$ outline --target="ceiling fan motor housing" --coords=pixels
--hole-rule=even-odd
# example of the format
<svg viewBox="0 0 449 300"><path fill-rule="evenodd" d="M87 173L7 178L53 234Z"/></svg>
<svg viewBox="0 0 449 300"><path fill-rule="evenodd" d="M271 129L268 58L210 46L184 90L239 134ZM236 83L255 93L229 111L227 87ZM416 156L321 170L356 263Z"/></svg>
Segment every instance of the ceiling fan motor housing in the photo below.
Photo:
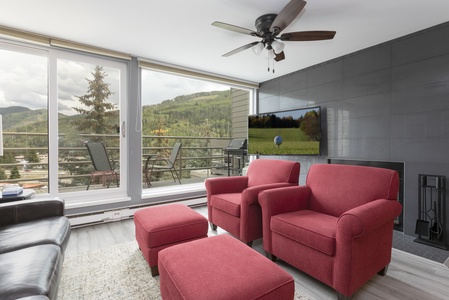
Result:
<svg viewBox="0 0 449 300"><path fill-rule="evenodd" d="M255 26L257 30L257 31L262 37L267 34L269 34L271 35L270 29L271 25L277 16L277 14L266 14L257 18L255 22Z"/></svg>

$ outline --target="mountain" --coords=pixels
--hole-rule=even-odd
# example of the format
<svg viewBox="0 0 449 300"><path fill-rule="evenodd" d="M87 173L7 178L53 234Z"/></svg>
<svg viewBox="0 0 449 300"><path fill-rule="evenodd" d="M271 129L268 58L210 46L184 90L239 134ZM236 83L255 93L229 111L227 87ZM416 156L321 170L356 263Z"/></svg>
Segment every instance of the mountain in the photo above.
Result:
<svg viewBox="0 0 449 300"><path fill-rule="evenodd" d="M203 92L178 96L173 99L166 100L159 104L144 106L142 112L143 133L146 135L154 135L154 131L165 132L169 135L176 135L181 136L185 135L196 136L202 135L219 136L229 136L231 117L231 101L230 90L220 91ZM40 109L32 110L28 108L19 106L8 107L0 108L0 114L3 115L3 130L11 132L31 132L44 133L48 132L47 109ZM75 134L76 128L73 121L83 116L78 115L70 116L59 114L59 132L67 134ZM120 123L111 119L111 123Z"/></svg>

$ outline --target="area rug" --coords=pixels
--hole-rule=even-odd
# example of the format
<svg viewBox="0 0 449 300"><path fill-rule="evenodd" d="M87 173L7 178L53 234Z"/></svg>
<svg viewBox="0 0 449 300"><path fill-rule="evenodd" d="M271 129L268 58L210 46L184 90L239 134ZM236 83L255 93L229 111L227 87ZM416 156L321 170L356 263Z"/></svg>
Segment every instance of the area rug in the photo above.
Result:
<svg viewBox="0 0 449 300"><path fill-rule="evenodd" d="M159 276L152 277L150 269L139 250L136 242L129 242L88 252L65 258L58 295L58 299L69 300L77 300L134 299L158 300L161 299L159 288ZM309 300L310 298L295 291L295 300Z"/></svg>

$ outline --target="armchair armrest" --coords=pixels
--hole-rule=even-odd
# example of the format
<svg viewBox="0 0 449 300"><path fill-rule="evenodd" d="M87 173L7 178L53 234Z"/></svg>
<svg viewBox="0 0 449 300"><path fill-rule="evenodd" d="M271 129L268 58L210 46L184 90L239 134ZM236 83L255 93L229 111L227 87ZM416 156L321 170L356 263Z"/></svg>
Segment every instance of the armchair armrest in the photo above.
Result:
<svg viewBox="0 0 449 300"><path fill-rule="evenodd" d="M259 203L262 209L263 244L264 250L269 253L272 253L272 239L270 225L272 216L279 214L305 209L308 205L311 193L310 187L304 186L290 186L262 191L259 195Z"/></svg>
<svg viewBox="0 0 449 300"><path fill-rule="evenodd" d="M259 202L262 208L263 212L267 214L270 218L274 215L290 212L307 208L311 192L310 188L306 186L290 186L288 187L284 187L262 191L259 195Z"/></svg>
<svg viewBox="0 0 449 300"><path fill-rule="evenodd" d="M350 210L341 215L337 223L337 236L345 236L352 239L353 238L365 234L386 223L392 221L400 214L402 207L400 203L394 200L379 199L365 204Z"/></svg>
<svg viewBox="0 0 449 300"><path fill-rule="evenodd" d="M340 216L337 222L336 235L336 246L334 272L334 288L338 290L345 290L349 288L349 283L353 284L357 281L359 285L367 280L372 276L377 273L389 263L391 259L391 254L393 227L394 218L398 216L402 208L401 204L395 200L378 199L347 211Z"/></svg>
<svg viewBox="0 0 449 300"><path fill-rule="evenodd" d="M64 200L57 198L39 198L37 199L22 200L0 204L0 226L8 225L26 222L49 217L56 216L64 216Z"/></svg>
<svg viewBox="0 0 449 300"><path fill-rule="evenodd" d="M296 186L296 184L294 184L282 182L283 183L274 183L255 186L244 189L242 193L242 204L249 205L253 204L258 202L258 197L260 193L261 192L266 190L279 188L286 187Z"/></svg>
<svg viewBox="0 0 449 300"><path fill-rule="evenodd" d="M208 200L211 195L227 193L240 193L247 188L248 182L248 176L230 176L232 177L214 178L209 178L205 180L205 185L207 190L207 194Z"/></svg>

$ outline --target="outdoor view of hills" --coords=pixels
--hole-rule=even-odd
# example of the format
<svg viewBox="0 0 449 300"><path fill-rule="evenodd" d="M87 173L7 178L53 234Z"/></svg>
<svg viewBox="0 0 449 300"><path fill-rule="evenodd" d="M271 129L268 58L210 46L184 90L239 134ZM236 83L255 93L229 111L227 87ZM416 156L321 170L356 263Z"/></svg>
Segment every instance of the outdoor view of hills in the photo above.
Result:
<svg viewBox="0 0 449 300"><path fill-rule="evenodd" d="M142 125L143 147L170 147L173 142L162 136L197 137L231 137L231 99L230 90L222 91L203 92L179 96L154 105L147 105L142 108ZM0 113L3 118L3 135L4 156L0 158L0 164L18 163L18 156L31 163L40 163L38 155L49 154L44 152L48 147L48 139L46 135L48 131L47 110L43 109L31 110L25 107L17 106L0 108ZM59 147L82 147L83 140L79 135L80 131L75 123L86 116L78 115L70 116L59 114ZM72 161L81 160L80 153L59 151L59 161ZM200 147L207 146L207 140L183 140L183 147ZM114 129L119 125L118 114L114 114L105 121ZM67 166L67 171L71 174L88 174L88 167L81 169ZM109 129L103 133L118 136L117 130ZM117 145L118 139L108 140L108 145ZM205 150L198 150L198 153L190 153L189 156L202 155ZM136 120L128 120L129 126L134 126ZM198 166L204 163L196 161L192 166ZM162 138L145 138L149 136L159 136ZM43 133L43 135L31 135L34 133ZM23 133L21 135L6 133ZM92 133L87 130L82 133ZM85 150L83 156L88 155ZM28 169L35 169L33 165ZM2 167L10 171L9 167Z"/></svg>

